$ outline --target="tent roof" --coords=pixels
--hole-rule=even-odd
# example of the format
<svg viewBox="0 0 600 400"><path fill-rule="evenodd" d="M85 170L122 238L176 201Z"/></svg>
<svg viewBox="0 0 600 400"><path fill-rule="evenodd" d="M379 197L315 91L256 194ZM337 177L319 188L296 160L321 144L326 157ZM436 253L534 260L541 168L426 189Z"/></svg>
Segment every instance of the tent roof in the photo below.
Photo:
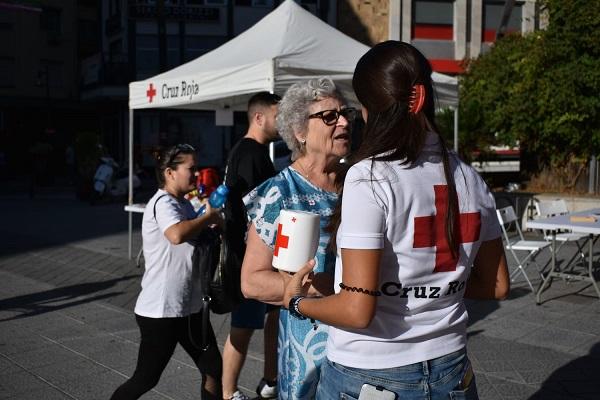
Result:
<svg viewBox="0 0 600 400"><path fill-rule="evenodd" d="M292 0L287 0L249 29L216 49L192 61L143 81L133 82L129 84L129 103L131 109L164 107L213 110L222 109L245 110L247 101L252 94L261 91L270 91L282 95L291 84L300 80L326 75L334 80L345 97L351 101L355 98L351 88L352 74L358 60L369 48L325 23ZM450 105L456 102L456 79L435 73L433 77L440 103Z"/></svg>

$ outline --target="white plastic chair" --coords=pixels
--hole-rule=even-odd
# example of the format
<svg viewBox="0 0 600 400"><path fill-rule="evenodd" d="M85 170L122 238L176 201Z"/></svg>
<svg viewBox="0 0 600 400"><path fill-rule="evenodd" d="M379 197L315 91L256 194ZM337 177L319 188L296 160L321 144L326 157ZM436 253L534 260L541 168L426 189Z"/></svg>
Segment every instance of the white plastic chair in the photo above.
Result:
<svg viewBox="0 0 600 400"><path fill-rule="evenodd" d="M554 251L556 255L565 243L576 243L578 250L565 266L566 267L570 265L577 256L581 256L581 260L585 261L585 253L583 248L588 240L588 235L565 231L567 232L557 232L555 235L555 240L560 243ZM538 216L542 218L545 218L569 213L566 202L562 199L558 199L556 200L538 200L535 206ZM543 233L545 241L551 242L553 238L551 231L544 230Z"/></svg>
<svg viewBox="0 0 600 400"><path fill-rule="evenodd" d="M551 242L542 241L525 240L515 212L512 206L509 206L496 210L498 219L502 229L506 248L514 258L517 264L517 268L511 272L510 277L512 283L516 276L521 272L532 291L535 292L532 284L525 270L530 263L534 264L539 274L541 274L541 269L535 259L538 253L543 249L550 246ZM508 233L506 226L512 223L514 223L517 233L511 238ZM528 253L522 259L517 256L517 251Z"/></svg>

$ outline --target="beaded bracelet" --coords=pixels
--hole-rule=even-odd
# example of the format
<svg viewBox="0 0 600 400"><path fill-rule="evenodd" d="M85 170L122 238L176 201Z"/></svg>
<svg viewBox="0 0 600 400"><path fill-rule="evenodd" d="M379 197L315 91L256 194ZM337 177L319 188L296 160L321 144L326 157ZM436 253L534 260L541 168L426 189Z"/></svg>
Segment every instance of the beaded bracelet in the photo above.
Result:
<svg viewBox="0 0 600 400"><path fill-rule="evenodd" d="M304 296L295 296L290 299L288 307L289 313L294 317L300 320L302 320L306 319L306 315L305 317L299 310L299 303L303 298L304 300Z"/></svg>
<svg viewBox="0 0 600 400"><path fill-rule="evenodd" d="M304 320L308 318L300 312L299 307L299 302L306 297L302 296L295 296L290 299L288 306L288 310L291 315L300 320ZM310 321L313 327L313 330L317 330L318 326L314 318L309 318Z"/></svg>
<svg viewBox="0 0 600 400"><path fill-rule="evenodd" d="M370 290L362 288L346 286L344 283L340 282L339 287L344 290L348 291L361 293L372 296L381 296L381 292L378 290Z"/></svg>

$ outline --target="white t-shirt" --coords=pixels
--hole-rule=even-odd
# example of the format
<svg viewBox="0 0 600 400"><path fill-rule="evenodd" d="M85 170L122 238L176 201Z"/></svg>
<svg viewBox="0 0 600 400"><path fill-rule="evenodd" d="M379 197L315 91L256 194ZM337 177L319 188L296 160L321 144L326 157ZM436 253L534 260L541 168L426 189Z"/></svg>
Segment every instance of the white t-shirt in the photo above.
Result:
<svg viewBox="0 0 600 400"><path fill-rule="evenodd" d="M453 260L446 241L445 222L447 191L437 136L430 133L420 159L411 166L403 166L397 161L386 162L378 161L373 165L371 178L371 160L364 160L351 167L345 179L341 223L337 236L338 250L335 275L335 289L339 293L342 271L340 249L383 249L380 267L379 288L382 294L378 299L375 315L369 327L361 330L330 328L327 352L328 359L346 366L370 369L392 368L439 357L460 349L466 345L467 314L463 301L465 285L476 254L482 242L497 238L500 234L493 197L478 173L451 154L451 165L457 190L461 217L459 258Z"/></svg>
<svg viewBox="0 0 600 400"><path fill-rule="evenodd" d="M200 282L198 276L192 277L192 256L194 248L192 243L186 242L176 245L171 244L164 234L167 228L181 221L194 218L193 208L188 200L180 201L160 188L147 204L143 216L142 227L143 249L145 261L145 272L141 283L142 289L136 304L135 313L141 316L154 318L181 317L198 312L201 307L201 299ZM153 214L156 203L156 220Z"/></svg>

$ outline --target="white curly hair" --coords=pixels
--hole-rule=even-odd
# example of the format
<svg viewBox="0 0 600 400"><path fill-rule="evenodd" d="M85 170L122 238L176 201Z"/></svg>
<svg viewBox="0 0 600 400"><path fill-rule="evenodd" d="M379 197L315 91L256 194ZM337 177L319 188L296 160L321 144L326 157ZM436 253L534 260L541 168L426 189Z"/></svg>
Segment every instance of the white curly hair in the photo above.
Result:
<svg viewBox="0 0 600 400"><path fill-rule="evenodd" d="M309 110L310 105L327 98L336 98L343 102L343 98L341 94L337 89L333 81L328 77L323 77L297 83L290 86L281 100L278 105L278 110L276 118L277 127L279 134L292 152L291 158L293 162L304 153L304 146L300 143L296 137L295 133L305 133L307 129L310 111Z"/></svg>

